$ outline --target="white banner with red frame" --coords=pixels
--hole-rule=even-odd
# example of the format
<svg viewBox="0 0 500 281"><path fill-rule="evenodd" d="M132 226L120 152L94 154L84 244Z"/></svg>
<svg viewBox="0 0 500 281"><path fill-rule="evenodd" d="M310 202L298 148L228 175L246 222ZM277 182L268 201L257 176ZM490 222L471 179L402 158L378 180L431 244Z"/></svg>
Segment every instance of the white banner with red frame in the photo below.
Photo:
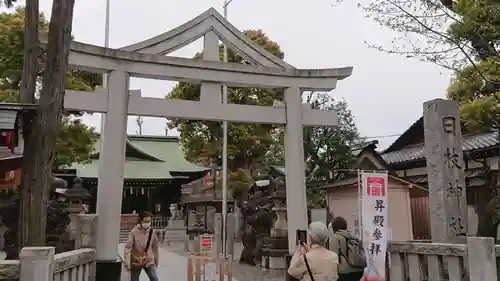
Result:
<svg viewBox="0 0 500 281"><path fill-rule="evenodd" d="M361 172L361 199L363 240L367 262L367 267L365 270L364 281L385 281L385 270L386 252L389 232L388 231L388 218L387 214L388 200L388 176L387 172Z"/></svg>

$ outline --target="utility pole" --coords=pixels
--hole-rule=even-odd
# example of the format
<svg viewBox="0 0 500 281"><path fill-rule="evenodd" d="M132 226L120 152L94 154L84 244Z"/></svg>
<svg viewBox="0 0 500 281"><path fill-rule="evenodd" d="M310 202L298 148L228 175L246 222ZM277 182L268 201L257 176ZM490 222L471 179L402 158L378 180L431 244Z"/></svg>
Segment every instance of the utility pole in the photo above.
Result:
<svg viewBox="0 0 500 281"><path fill-rule="evenodd" d="M223 121L223 135L222 170L222 236L223 244L222 249L224 257L228 256L227 255L227 216L227 210L228 180L227 162L228 152L227 140L228 134L228 125L227 121ZM228 92L227 85L223 85L222 103L224 104L228 103ZM233 0L225 0L223 7L224 13L224 18L228 19L227 18L228 10L228 6ZM228 51L227 46L225 43L223 46L223 62L226 63L228 62Z"/></svg>

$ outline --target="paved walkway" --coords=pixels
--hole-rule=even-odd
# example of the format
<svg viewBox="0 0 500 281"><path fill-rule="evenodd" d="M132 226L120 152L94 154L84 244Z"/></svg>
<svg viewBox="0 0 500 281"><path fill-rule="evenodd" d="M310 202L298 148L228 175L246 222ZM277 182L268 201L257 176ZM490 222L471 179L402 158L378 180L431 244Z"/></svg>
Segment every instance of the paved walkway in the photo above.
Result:
<svg viewBox="0 0 500 281"><path fill-rule="evenodd" d="M187 258L185 257L171 252L166 249L160 247L160 265L157 270L159 279L161 281L173 280L178 281L183 281L187 280ZM125 268L122 272L122 277L121 281L130 281L130 276ZM146 274L143 271L141 274L140 281L147 281L149 280ZM124 244L119 244L119 254L123 259L123 254ZM233 281L237 281L237 280L233 278Z"/></svg>

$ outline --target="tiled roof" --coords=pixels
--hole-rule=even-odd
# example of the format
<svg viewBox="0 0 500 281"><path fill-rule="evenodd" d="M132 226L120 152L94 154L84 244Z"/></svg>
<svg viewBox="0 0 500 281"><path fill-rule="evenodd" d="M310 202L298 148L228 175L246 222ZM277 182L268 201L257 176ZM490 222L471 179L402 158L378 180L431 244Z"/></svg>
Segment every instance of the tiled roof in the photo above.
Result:
<svg viewBox="0 0 500 281"><path fill-rule="evenodd" d="M134 149L139 150L143 154L147 156L147 159L127 159L124 166L124 179L170 179L175 177L169 172L195 172L208 171L209 169L191 163L184 159L184 155L177 138L157 136L128 136L127 146L133 146ZM99 160L94 158L90 163L82 164L75 163L68 169L76 169L78 177L85 178L97 178L99 169ZM95 145L96 153L100 149L99 138Z"/></svg>
<svg viewBox="0 0 500 281"><path fill-rule="evenodd" d="M381 154L382 158L389 164L397 164L419 160L424 159L424 144L420 144L407 147L400 150L388 152L388 153ZM490 132L481 134L469 135L463 136L463 140L462 147L463 151L470 151L487 148L498 145L498 137L497 132Z"/></svg>

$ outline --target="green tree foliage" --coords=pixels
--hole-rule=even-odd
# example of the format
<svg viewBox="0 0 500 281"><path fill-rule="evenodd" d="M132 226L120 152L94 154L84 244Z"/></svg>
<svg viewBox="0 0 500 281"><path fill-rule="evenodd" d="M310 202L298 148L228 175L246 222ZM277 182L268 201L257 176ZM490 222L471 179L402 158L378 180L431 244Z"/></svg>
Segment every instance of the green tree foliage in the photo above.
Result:
<svg viewBox="0 0 500 281"><path fill-rule="evenodd" d="M349 167L354 159L350 149L360 142L360 138L353 117L345 101L336 102L327 93L309 93L304 95L305 101L311 104L313 108L335 110L339 113L339 126L335 128L310 127L304 129L304 145L308 191L311 204L316 205L325 205L325 194L318 187L321 181L336 179L341 174L329 172ZM242 124L228 123L228 167L232 186L242 187L255 171L270 165L284 165L283 130L282 126L264 124ZM172 120L167 124L171 128L177 128L188 160L205 165L216 159L220 159L222 146L222 127L220 122L185 120ZM274 100L283 100L283 90L276 90L249 88L228 88L228 98L230 103L271 106ZM249 38L279 58L285 57L279 45L271 40L260 30L250 30L245 32ZM168 96L169 99L199 100L200 94L200 85L180 83ZM242 63L244 59L229 50L228 61ZM199 58L202 54L197 54L194 58Z"/></svg>
<svg viewBox="0 0 500 281"><path fill-rule="evenodd" d="M448 98L459 101L461 105L461 118L467 122L468 128L474 131L486 131L493 128L500 129L500 109L499 105L500 95L497 83L485 80L483 76L489 77L492 80L500 79L500 64L492 59L480 60L475 66L471 65L463 68L455 73L454 79L448 89Z"/></svg>
<svg viewBox="0 0 500 281"><path fill-rule="evenodd" d="M5 102L18 102L19 98L19 91L23 58L24 16L24 8L21 7L16 9L13 13L0 13L0 101ZM73 116L66 116L62 122L62 128L57 145L57 155L54 167L63 167L75 162L84 162L88 160L92 151L95 140L93 136L93 129L83 124ZM67 74L68 82L67 88L72 90L89 91L93 90L96 86L101 84L101 79L99 75L80 71L71 71ZM40 14L40 30L41 36L45 36L48 31L48 23L43 14ZM39 82L43 74L43 68L45 55L42 51L39 55L40 65ZM40 90L42 85L39 85Z"/></svg>
<svg viewBox="0 0 500 281"><path fill-rule="evenodd" d="M338 112L338 127L308 127L304 128L303 140L304 146L304 155L306 170L306 181L309 205L325 207L326 203L325 191L322 187L323 183L343 179L347 173L347 169L352 168L355 163L355 156L352 149L358 147L364 141L359 135L352 112L348 107L347 102L343 100L336 101L327 93L306 93L302 99L311 104L314 109L332 110ZM276 135L281 139L274 144L268 155L267 165L284 165L284 150L282 138L283 136L281 129Z"/></svg>
<svg viewBox="0 0 500 281"><path fill-rule="evenodd" d="M398 36L393 42L393 47L388 49L381 46L373 46L377 49L391 53L396 53L434 63L454 71L454 77L448 89L448 98L459 101L461 108L461 117L467 124L466 130L479 131L485 131L493 128L500 129L499 122L500 112L499 108L500 72L500 59L498 51L500 40L500 1L494 0L375 0L368 5L362 6L375 21L398 32ZM492 172L488 164L483 162L483 177L487 183L479 191L475 208L479 216L478 236L486 236L497 235L489 233L487 213L486 207L498 188L499 178L498 172ZM499 198L495 198L492 202L496 202Z"/></svg>
<svg viewBox="0 0 500 281"><path fill-rule="evenodd" d="M367 3L360 1L359 6L366 12L369 17L381 25L388 27L397 32L396 37L389 44L375 45L371 46L385 52L398 54L408 57L415 57L421 60L434 63L452 70L458 70L462 67L473 63L477 59L484 59L489 56L498 54L495 49L497 45L499 24L498 20L499 10L498 1L492 0L424 0L417 1L407 0L373 0Z"/></svg>
<svg viewBox="0 0 500 281"><path fill-rule="evenodd" d="M373 20L398 32L390 47L370 45L380 50L403 55L407 57L415 57L421 60L434 63L454 71L454 76L448 91L448 97L461 102L462 116L472 130L484 130L485 128L498 127L497 93L500 88L500 58L498 54L498 48L500 41L500 2L493 0L425 0L418 1L404 0L374 0L367 5L359 4Z"/></svg>
<svg viewBox="0 0 500 281"><path fill-rule="evenodd" d="M269 148L273 143L272 133L276 126L267 124L242 124L228 123L228 169L236 173L240 170L254 171L259 168ZM189 120L172 120L167 124L171 128L177 128L180 133L181 142L188 160L208 166L211 161L221 158L222 142L222 126L220 122ZM274 100L283 100L283 90L275 90L252 88L228 88L228 103L272 106ZM167 97L170 99L200 100L200 85L184 83L179 83ZM281 58L285 57L278 44L272 41L260 30L250 30L246 32L247 36L273 54ZM243 63L243 59L229 49L228 54L228 62L234 62ZM201 54L196 54L195 59L201 57Z"/></svg>

